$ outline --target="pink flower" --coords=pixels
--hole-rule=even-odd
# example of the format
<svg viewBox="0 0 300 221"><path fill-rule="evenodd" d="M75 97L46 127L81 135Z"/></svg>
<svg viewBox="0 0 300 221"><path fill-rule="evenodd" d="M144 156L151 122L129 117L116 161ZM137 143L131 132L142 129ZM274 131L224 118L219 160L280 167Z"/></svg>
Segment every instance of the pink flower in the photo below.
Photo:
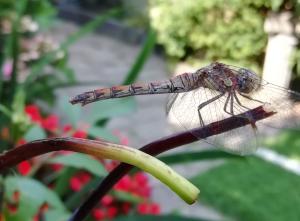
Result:
<svg viewBox="0 0 300 221"><path fill-rule="evenodd" d="M9 80L11 77L12 72L13 68L13 64L12 61L8 60L10 61L6 61L3 66L2 68L3 76L5 80Z"/></svg>

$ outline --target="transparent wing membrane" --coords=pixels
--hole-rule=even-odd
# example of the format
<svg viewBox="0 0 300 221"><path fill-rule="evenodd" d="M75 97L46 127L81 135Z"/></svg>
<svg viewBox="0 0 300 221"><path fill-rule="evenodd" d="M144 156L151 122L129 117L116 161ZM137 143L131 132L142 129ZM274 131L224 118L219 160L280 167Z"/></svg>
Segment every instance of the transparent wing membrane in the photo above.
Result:
<svg viewBox="0 0 300 221"><path fill-rule="evenodd" d="M176 120L177 124L187 130L191 130L195 128L200 127L201 124L199 118L198 108L201 103L208 101L215 97L219 95L219 93L215 91L203 88L199 88L199 89L183 94L172 95L170 98L173 107L169 107L169 113L171 118ZM214 136L208 138L204 140L208 143L225 151L241 155L249 154L256 150L257 146L257 142L255 132L251 126L246 126L236 129ZM224 96L208 104L201 109L200 113L205 125L207 125L213 122L216 122L221 120L233 116L223 111L226 99L227 99L225 94ZM199 138L199 134L192 134ZM239 113L245 112L240 110L239 110ZM234 106L235 110L238 107Z"/></svg>
<svg viewBox="0 0 300 221"><path fill-rule="evenodd" d="M295 100L300 100L300 94L296 92L274 85L265 81L261 81L256 90L248 94L244 94L237 91L226 92L223 96L219 91L203 88L199 88L190 92L179 94L175 94L170 97L167 108L167 112L177 120L177 124L189 130L228 118L239 114L262 105L268 105L266 106L277 113L271 117L255 123L258 125L258 131L250 125L229 131L206 139L205 141L225 151L242 155L251 153L255 151L258 145L258 135L262 135L267 130L265 126L277 129L291 128L296 130L300 130L300 105L295 105ZM248 117L251 121L251 116ZM197 137L199 135L193 134Z"/></svg>

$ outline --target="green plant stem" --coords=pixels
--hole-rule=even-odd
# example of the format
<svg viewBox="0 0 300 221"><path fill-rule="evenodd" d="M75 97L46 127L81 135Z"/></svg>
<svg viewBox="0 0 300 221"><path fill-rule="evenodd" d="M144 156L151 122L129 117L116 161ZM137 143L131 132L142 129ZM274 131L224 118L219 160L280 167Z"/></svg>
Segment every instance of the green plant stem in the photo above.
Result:
<svg viewBox="0 0 300 221"><path fill-rule="evenodd" d="M10 82L10 91L11 89L10 95L12 101L17 88L17 83L18 65L19 61L20 45L20 27L21 29L20 22L22 17L25 11L28 1L29 0L22 0L15 3L15 4L17 15L14 22L13 21L12 33L11 50L13 62L12 68L12 72Z"/></svg>
<svg viewBox="0 0 300 221"><path fill-rule="evenodd" d="M154 157L136 149L125 146L102 141L97 141L74 138L56 138L52 139L45 139L32 142L25 144L3 154L0 158L0 168L2 169L8 166L12 166L26 159L52 151L65 150L73 151L92 155L98 157L116 160L135 166L151 174L165 184L187 203L191 204L195 202L200 191L191 183L183 177L178 174L165 164Z"/></svg>
<svg viewBox="0 0 300 221"><path fill-rule="evenodd" d="M13 30L12 45L12 60L13 58L12 72L10 82L10 86L11 93L10 95L12 100L15 93L17 86L17 72L18 72L17 68L19 57L19 34L17 30L15 29Z"/></svg>
<svg viewBox="0 0 300 221"><path fill-rule="evenodd" d="M0 98L2 101L2 97L3 81L3 66L5 57L4 48L5 42L4 44L5 38L4 36L1 32L0 35Z"/></svg>

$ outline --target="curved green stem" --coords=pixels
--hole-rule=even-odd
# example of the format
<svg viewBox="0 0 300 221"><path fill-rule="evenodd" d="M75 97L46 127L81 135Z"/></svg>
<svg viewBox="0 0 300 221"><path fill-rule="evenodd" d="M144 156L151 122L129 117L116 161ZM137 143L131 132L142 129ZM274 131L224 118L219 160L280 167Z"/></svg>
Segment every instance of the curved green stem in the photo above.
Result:
<svg viewBox="0 0 300 221"><path fill-rule="evenodd" d="M0 155L0 170L16 164L26 159L52 151L63 150L68 150L87 154L102 158L106 158L116 160L133 165L151 174L165 184L185 201L190 204L195 202L199 193L199 189L183 177L178 174L164 163L153 157L136 149L125 146L102 141L97 141L74 138L56 138L52 139L39 140L26 144Z"/></svg>

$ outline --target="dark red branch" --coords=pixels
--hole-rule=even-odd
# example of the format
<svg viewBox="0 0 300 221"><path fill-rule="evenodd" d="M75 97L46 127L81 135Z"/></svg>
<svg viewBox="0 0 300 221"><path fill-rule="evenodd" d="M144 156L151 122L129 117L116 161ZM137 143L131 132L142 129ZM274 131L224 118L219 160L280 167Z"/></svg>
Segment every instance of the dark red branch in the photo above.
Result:
<svg viewBox="0 0 300 221"><path fill-rule="evenodd" d="M187 131L162 138L143 147L140 150L151 155L156 155L179 146L197 141L200 138L205 138L247 125L266 118L276 113L274 112L268 112L264 110L262 106L248 111L242 114L225 119L208 125L204 127L195 129L192 131ZM98 143L97 141L74 138L52 138L50 139L46 139L34 141L20 146L0 155L0 171L13 166L23 161L39 155L54 151L66 150L89 153L89 148ZM97 188L83 204L76 210L70 220L71 221L79 221L83 220L104 195L112 188L114 184L118 182L133 166L123 163L121 163L118 167L113 170L100 184ZM191 134L197 134L198 138L197 138ZM251 116L251 121L249 120L249 116Z"/></svg>
<svg viewBox="0 0 300 221"><path fill-rule="evenodd" d="M201 128L197 128L192 131L187 131L162 138L153 142L148 144L140 149L140 150L153 156L157 155L161 153L177 147L197 141L199 137L200 138L205 138L238 128L266 118L272 116L276 112L269 112L265 111L263 107L261 106L254 109L248 111L242 114L232 117L213 123ZM69 221L81 221L85 219L89 213L97 204L101 199L119 180L133 168L133 166L123 163L121 164L108 174L108 175L90 195L87 199L73 214ZM249 116L251 116L252 120L250 123ZM192 134L197 134L198 138L197 138Z"/></svg>
<svg viewBox="0 0 300 221"><path fill-rule="evenodd" d="M239 115L222 120L208 125L204 127L172 135L153 142L141 148L140 150L151 155L157 155L168 150L199 140L191 134L197 134L198 138L205 138L238 128L266 118L276 113L274 112L268 112L264 110L262 106L259 107ZM23 161L39 155L54 151L65 150L89 153L89 146L92 147L97 141L72 138L53 138L51 139L46 139L34 141L20 146L0 155L0 171L13 166ZM91 210L108 191L128 172L134 167L125 163L121 163L118 167L113 170L100 184L97 188L89 197L74 213L70 220L71 221L81 221L88 215ZM249 116L251 116L251 123L249 120ZM86 144L86 147L81 147Z"/></svg>

